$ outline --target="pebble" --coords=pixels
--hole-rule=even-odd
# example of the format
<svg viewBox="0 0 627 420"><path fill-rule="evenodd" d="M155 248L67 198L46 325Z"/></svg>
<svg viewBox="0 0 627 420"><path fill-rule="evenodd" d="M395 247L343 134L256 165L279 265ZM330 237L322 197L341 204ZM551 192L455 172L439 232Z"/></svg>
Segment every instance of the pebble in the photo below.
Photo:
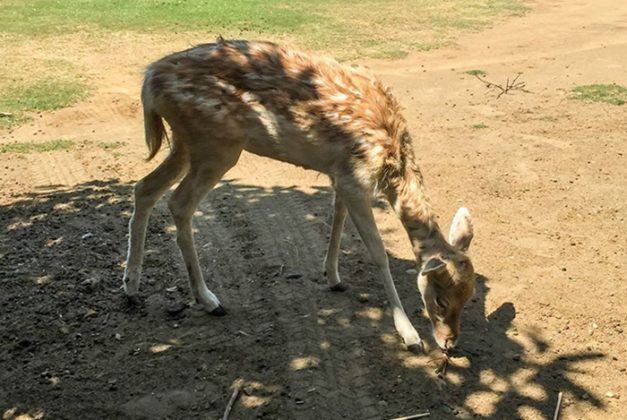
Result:
<svg viewBox="0 0 627 420"><path fill-rule="evenodd" d="M409 274L413 275L418 274L418 271L415 269L410 269L406 270L406 273Z"/></svg>
<svg viewBox="0 0 627 420"><path fill-rule="evenodd" d="M609 391L604 395L608 398L613 398L618 399L619 395L611 391Z"/></svg>
<svg viewBox="0 0 627 420"><path fill-rule="evenodd" d="M359 293L357 296L357 300L362 303L365 303L369 301L369 294L367 293Z"/></svg>

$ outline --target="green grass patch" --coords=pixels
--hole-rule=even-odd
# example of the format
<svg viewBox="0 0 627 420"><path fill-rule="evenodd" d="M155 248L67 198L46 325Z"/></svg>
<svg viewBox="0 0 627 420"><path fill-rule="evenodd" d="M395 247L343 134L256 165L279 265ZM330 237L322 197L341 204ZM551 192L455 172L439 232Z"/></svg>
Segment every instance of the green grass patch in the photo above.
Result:
<svg viewBox="0 0 627 420"><path fill-rule="evenodd" d="M594 84L590 85L578 86L572 89L572 98L584 101L607 103L615 105L624 105L627 101L627 88L623 86L615 84Z"/></svg>
<svg viewBox="0 0 627 420"><path fill-rule="evenodd" d="M19 142L3 144L0 144L0 153L16 153L23 154L67 150L73 147L74 143L70 140L59 139L43 142Z"/></svg>
<svg viewBox="0 0 627 420"><path fill-rule="evenodd" d="M484 129L489 127L485 124L483 123L479 123L477 124L473 124L471 127L474 129Z"/></svg>
<svg viewBox="0 0 627 420"><path fill-rule="evenodd" d="M226 37L253 37L276 39L288 38L305 47L330 53L344 59L363 57L403 57L410 51L436 48L451 43L462 33L479 30L509 16L522 15L528 8L519 0L409 0L402 2L395 0L175 0L4 0L0 12L0 31L10 35L36 37L81 32L106 34L117 31L136 31L146 33L192 32L200 31L204 34L221 34Z"/></svg>
<svg viewBox="0 0 627 420"><path fill-rule="evenodd" d="M29 120L28 112L47 111L68 107L85 98L89 91L88 86L82 81L76 78L67 76L63 77L50 76L30 82L22 81L10 81L4 80L0 87L0 127L9 128L23 123Z"/></svg>
<svg viewBox="0 0 627 420"><path fill-rule="evenodd" d="M84 84L75 80L67 80L49 77L35 81L34 83L22 86L14 86L6 88L0 95L0 108L12 111L45 111L54 110L70 106L82 99L86 97L88 89Z"/></svg>
<svg viewBox="0 0 627 420"><path fill-rule="evenodd" d="M485 71L477 69L472 69L474 70L470 70L463 72L466 74L473 76L486 76L487 74Z"/></svg>

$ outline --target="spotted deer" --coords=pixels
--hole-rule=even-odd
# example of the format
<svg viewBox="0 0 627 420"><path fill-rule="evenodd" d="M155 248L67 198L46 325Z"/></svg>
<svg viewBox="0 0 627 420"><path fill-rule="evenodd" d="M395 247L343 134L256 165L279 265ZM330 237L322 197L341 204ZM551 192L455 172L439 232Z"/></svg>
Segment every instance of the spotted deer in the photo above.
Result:
<svg viewBox="0 0 627 420"><path fill-rule="evenodd" d="M225 40L220 38L215 43L205 44L166 56L147 67L141 95L149 160L156 156L166 135L165 120L172 130L170 153L157 168L135 185L134 209L129 226L129 247L123 287L129 299L137 299L148 219L154 205L174 183L180 180L168 203L177 231L177 242L187 269L192 294L196 302L212 315L223 316L226 312L204 281L193 239L192 216L202 199L238 160L242 150L318 171L329 176L335 192L332 228L324 265L329 287L333 291L345 291L347 287L338 274L338 260L341 236L347 214L351 217L383 281L397 331L409 348L421 345L420 337L408 318L395 288L385 249L373 217L372 201L375 194L383 194L398 215L409 237L419 266L418 287L429 317L436 342L443 350L453 347L458 339L462 309L474 290L474 269L466 252L474 235L468 209L460 208L454 218L447 241L440 230L425 193L422 176L415 159L412 140L398 103L384 86L364 70L343 65L333 60L290 50L268 42Z"/></svg>

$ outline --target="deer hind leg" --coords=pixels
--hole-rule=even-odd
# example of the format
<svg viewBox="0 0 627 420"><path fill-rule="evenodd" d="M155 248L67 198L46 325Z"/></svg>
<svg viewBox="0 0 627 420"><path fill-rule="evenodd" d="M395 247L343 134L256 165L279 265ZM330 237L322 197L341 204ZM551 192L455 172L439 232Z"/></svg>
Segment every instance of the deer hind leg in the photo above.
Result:
<svg viewBox="0 0 627 420"><path fill-rule="evenodd" d="M334 210L332 228L324 264L325 272L329 286L332 291L344 291L348 288L346 284L341 282L338 270L338 263L341 239L343 229L347 214L347 209L340 196L336 192L334 198Z"/></svg>
<svg viewBox="0 0 627 420"><path fill-rule="evenodd" d="M200 303L206 311L213 315L222 316L226 313L215 294L211 292L205 283L199 263L194 241L192 229L192 216L203 197L211 190L222 177L226 171L235 164L241 152L241 148L237 149L221 150L216 154L208 156L203 151L202 161L192 162L190 170L172 195L168 203L171 212L177 229L177 242L187 269L192 295L196 303Z"/></svg>
<svg viewBox="0 0 627 420"><path fill-rule="evenodd" d="M129 240L127 260L123 282L125 293L131 300L136 300L138 291L141 274L146 232L149 216L155 204L172 185L180 178L187 166L187 156L183 151L175 149L156 169L137 183L134 189L134 211L129 223Z"/></svg>
<svg viewBox="0 0 627 420"><path fill-rule="evenodd" d="M375 222L370 200L371 194L359 187L351 185L347 188L342 188L338 191L341 195L343 201L348 209L349 214L370 254L373 261L378 268L392 309L394 322L396 330L400 334L408 348L416 348L420 346L420 337L406 315L396 290L390 270L386 252Z"/></svg>

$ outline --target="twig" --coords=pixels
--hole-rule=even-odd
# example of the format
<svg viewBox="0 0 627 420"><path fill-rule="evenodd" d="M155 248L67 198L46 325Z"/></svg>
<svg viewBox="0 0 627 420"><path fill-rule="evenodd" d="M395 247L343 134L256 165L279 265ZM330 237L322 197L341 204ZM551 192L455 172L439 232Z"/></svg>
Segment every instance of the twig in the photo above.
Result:
<svg viewBox="0 0 627 420"><path fill-rule="evenodd" d="M557 420L559 417L562 399L563 393L561 392L558 393L558 398L555 411L553 418L553 420Z"/></svg>
<svg viewBox="0 0 627 420"><path fill-rule="evenodd" d="M450 364L450 359L447 353L443 353L443 360L442 365L436 368L435 373L436 373L438 378L440 379L444 379L448 365Z"/></svg>
<svg viewBox="0 0 627 420"><path fill-rule="evenodd" d="M234 389L230 399L225 410L222 420L228 420L229 415L232 408L240 392L241 388L238 384Z"/></svg>
<svg viewBox="0 0 627 420"><path fill-rule="evenodd" d="M430 412L428 411L426 411L426 412L408 416L400 417L391 420L409 420L421 418L430 416Z"/></svg>
<svg viewBox="0 0 627 420"><path fill-rule="evenodd" d="M507 79L504 88L503 86L487 80L477 74L473 75L479 80L489 89L496 89L500 91L496 98L499 99L503 95L516 90L520 90L524 92L529 92L525 89L526 83L522 81L518 82L518 80L522 73L520 73L510 82L509 76Z"/></svg>

